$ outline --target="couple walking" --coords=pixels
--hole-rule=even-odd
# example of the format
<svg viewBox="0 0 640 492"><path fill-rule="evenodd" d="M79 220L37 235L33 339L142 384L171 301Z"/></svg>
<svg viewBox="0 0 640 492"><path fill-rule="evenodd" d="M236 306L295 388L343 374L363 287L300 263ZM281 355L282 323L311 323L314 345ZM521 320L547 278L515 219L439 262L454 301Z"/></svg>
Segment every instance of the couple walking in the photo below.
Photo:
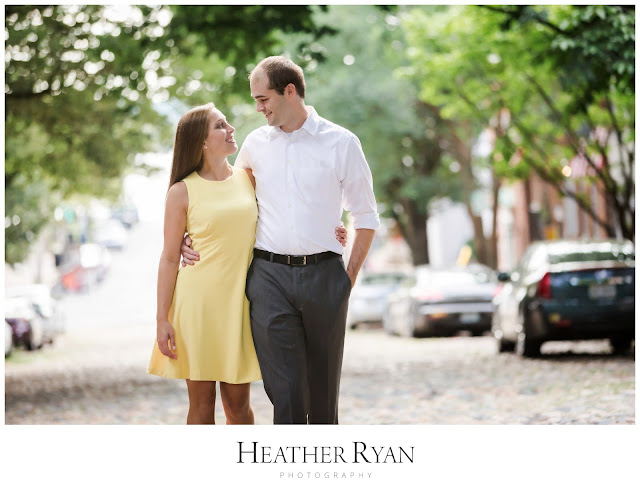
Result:
<svg viewBox="0 0 640 492"><path fill-rule="evenodd" d="M189 398L188 424L213 423L217 380L228 424L252 424L254 419L250 404L250 382L261 379L274 409L274 424L337 424L339 388L349 294L370 247L379 222L369 168L356 135L318 115L313 107L305 105L305 84L303 70L287 58L272 56L261 61L249 75L251 95L268 123L247 136L232 168L226 158L237 151L233 127L212 103L192 109L182 117L177 128L169 190L166 199L163 248L158 273L157 338L147 372L164 377L186 379ZM351 212L356 230L348 267L341 260L347 231L339 225L343 208Z"/></svg>

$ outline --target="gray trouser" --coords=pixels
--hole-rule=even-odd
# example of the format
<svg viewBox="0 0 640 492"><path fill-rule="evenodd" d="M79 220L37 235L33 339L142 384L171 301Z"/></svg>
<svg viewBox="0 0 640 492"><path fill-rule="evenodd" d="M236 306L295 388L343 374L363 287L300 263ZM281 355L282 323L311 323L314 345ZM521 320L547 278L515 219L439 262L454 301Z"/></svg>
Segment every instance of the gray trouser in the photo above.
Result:
<svg viewBox="0 0 640 492"><path fill-rule="evenodd" d="M250 305L251 322L253 338L266 392L274 407L274 424L338 424L338 398L343 352L347 310L351 284L340 256L304 266L291 266L272 262L259 258L254 258L248 272L246 292Z"/></svg>

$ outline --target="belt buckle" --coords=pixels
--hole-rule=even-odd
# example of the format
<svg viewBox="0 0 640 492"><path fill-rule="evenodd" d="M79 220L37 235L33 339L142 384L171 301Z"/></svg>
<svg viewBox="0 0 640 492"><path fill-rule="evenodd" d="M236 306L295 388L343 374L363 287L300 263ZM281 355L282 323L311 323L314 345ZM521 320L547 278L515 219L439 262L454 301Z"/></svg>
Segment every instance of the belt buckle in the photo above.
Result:
<svg viewBox="0 0 640 492"><path fill-rule="evenodd" d="M303 256L303 261L302 265L305 266L306 266L307 262L307 256L305 256L307 255Z"/></svg>
<svg viewBox="0 0 640 492"><path fill-rule="evenodd" d="M287 265L290 265L291 263L291 256L289 255L287 255Z"/></svg>

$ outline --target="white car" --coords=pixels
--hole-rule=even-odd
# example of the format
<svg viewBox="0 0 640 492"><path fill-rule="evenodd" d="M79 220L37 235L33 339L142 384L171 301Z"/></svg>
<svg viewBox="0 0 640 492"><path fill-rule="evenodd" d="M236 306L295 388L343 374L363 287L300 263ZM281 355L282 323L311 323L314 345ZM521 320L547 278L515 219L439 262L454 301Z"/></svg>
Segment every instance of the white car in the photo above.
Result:
<svg viewBox="0 0 640 492"><path fill-rule="evenodd" d="M46 327L43 319L36 311L30 300L26 297L5 297L4 301L5 317L5 321L11 325L14 338L17 345L23 345L28 350L35 350L40 349L47 339L47 335L45 331Z"/></svg>
<svg viewBox="0 0 640 492"><path fill-rule="evenodd" d="M33 309L40 319L43 326L43 342L49 343L53 343L55 337L64 332L64 317L58 306L57 301L52 297L50 288L42 284L28 284L30 285L17 286L5 289L5 297L11 299L24 298L28 299L31 304Z"/></svg>
<svg viewBox="0 0 640 492"><path fill-rule="evenodd" d="M405 279L406 275L400 272L361 272L356 282L350 295L348 312L347 313L347 326L354 330L360 324L370 324L381 323L385 309L388 295L395 291L403 280Z"/></svg>

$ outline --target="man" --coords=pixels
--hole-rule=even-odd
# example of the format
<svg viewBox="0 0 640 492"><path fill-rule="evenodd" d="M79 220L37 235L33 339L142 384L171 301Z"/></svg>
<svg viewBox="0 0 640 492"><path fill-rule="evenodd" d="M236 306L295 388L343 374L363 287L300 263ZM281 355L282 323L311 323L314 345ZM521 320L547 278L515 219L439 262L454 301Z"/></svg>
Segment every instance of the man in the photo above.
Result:
<svg viewBox="0 0 640 492"><path fill-rule="evenodd" d="M367 254L379 223L370 170L357 137L347 130L319 116L313 107L304 105L305 83L302 68L284 57L274 56L262 60L249 76L252 96L257 104L257 111L265 115L268 125L254 131L246 138L234 165L251 170L256 186L258 217L254 258L247 275L246 293L249 300L253 338L266 392L274 406L274 424L338 423L338 398L349 293ZM352 214L356 231L349 263L345 271L342 246L334 239L334 226L340 222L343 207ZM197 259L197 254L183 243L182 250L185 260Z"/></svg>

